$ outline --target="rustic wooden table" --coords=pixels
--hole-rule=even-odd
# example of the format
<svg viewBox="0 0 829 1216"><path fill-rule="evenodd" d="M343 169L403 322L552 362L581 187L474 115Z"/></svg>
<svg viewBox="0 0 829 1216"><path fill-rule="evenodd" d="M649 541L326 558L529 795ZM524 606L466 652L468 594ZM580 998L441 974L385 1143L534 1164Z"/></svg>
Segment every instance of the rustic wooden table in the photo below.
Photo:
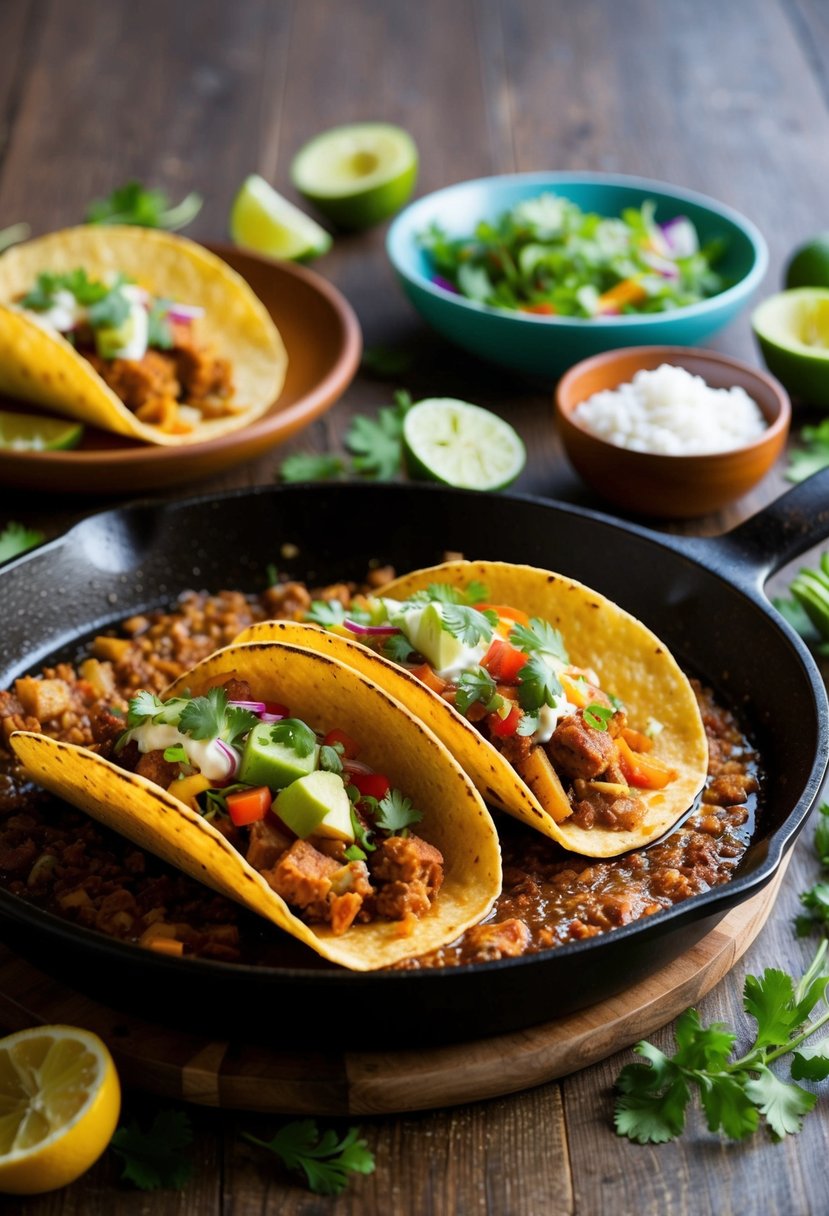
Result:
<svg viewBox="0 0 829 1216"><path fill-rule="evenodd" d="M765 290L776 288L785 256L795 243L827 226L826 184L829 179L829 12L823 0L700 0L693 5L655 0L557 0L350 0L256 0L102 1L3 0L0 10L0 226L27 219L37 233L78 221L88 200L134 176L177 197L197 188L207 201L190 234L207 239L224 237L230 200L245 174L257 170L289 195L290 158L307 137L341 121L382 118L409 128L421 148L420 192L485 174L547 168L603 170L652 176L709 193L750 215L770 241L772 263ZM628 1053L555 1083L509 1098L442 1112L364 1122L378 1168L337 1200L318 1199L239 1140L240 1126L264 1132L279 1122L194 1111L197 1170L185 1191L141 1195L118 1182L118 1164L110 1155L64 1192L27 1201L0 1198L0 1213L43 1216L278 1212L519 1214L670 1213L825 1213L829 1117L819 1106L800 1136L775 1146L761 1133L742 1146L720 1142L695 1114L681 1142L656 1148L636 1147L613 1134L611 1084ZM401 347L415 355L410 371L385 381L362 372L334 410L290 445L290 450L325 450L337 444L352 414L384 403L397 386L422 395L460 395L504 413L527 439L531 458L517 490L598 506L569 469L551 427L549 386L529 384L456 353L426 332L395 287L378 230L340 238L317 268L344 292L359 314L367 347ZM806 839L801 841L772 919L750 953L702 1005L702 1017L739 1022L742 976L770 964L799 969L808 951L791 933L798 891L815 880ZM0 524L16 518L54 535L104 502L15 493L0 488ZM273 482L286 448L195 488L201 491ZM723 516L696 522L691 531L719 532L784 490L779 469L754 494ZM744 316L711 345L755 362L748 322ZM132 1110L153 1110L153 1104L132 1096ZM672 1040L668 1028L655 1037L664 1048Z"/></svg>

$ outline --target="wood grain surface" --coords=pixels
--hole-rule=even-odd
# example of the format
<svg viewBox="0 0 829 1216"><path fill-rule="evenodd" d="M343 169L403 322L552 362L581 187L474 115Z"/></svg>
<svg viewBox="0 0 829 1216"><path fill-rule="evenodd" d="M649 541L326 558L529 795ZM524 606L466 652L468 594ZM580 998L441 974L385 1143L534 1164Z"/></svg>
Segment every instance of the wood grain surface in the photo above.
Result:
<svg viewBox="0 0 829 1216"><path fill-rule="evenodd" d="M772 264L762 291L776 290L785 258L796 243L829 226L829 17L825 0L582 0L340 0L143 0L3 0L0 4L0 227L26 219L37 233L80 220L86 203L134 175L179 197L192 188L205 194L206 206L189 232L197 238L221 240L231 199L246 172L260 171L290 197L289 161L305 138L334 123L377 117L410 129L421 150L420 193L471 176L544 167L639 173L707 192L748 213L769 240ZM776 1146L761 1134L738 1146L710 1135L695 1113L681 1141L655 1148L635 1147L613 1135L611 1085L627 1053L531 1091L436 1113L360 1119L378 1165L337 1200L312 1196L294 1178L238 1138L241 1129L270 1134L277 1120L195 1110L195 1172L185 1191L142 1195L119 1182L119 1165L111 1153L73 1187L43 1198L0 1200L1 1216L170 1216L174 1214L434 1214L703 1216L736 1213L824 1216L829 1210L825 1165L829 1148L826 1095L800 1135ZM368 349L388 345L411 355L411 367L397 377L359 376L337 408L285 448L192 489L201 491L272 482L287 450L327 450L339 442L351 417L388 401L393 390L466 397L508 416L526 439L531 458L516 490L599 506L569 467L551 426L550 387L477 364L426 331L397 290L385 257L382 228L340 239L316 267L344 292L358 312ZM801 840L768 926L731 975L700 1003L702 1016L745 1027L740 1006L742 976L771 964L799 970L810 950L791 933L798 892L816 879L807 838ZM0 488L0 523L15 518L54 535L102 502L10 493ZM780 468L746 499L717 517L696 521L686 530L714 534L753 512L786 488ZM712 347L756 361L747 315L711 342ZM126 1113L149 1119L159 1105L130 1094ZM663 1049L672 1042L669 1028L652 1036Z"/></svg>

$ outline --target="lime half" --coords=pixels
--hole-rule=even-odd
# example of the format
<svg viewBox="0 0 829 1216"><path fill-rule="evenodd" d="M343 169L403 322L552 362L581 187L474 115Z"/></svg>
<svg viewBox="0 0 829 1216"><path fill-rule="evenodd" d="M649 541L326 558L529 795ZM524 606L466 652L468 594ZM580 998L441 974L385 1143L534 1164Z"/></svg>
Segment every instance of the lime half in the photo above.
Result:
<svg viewBox="0 0 829 1216"><path fill-rule="evenodd" d="M421 401L410 408L405 417L403 427L403 444L411 474L455 487L479 490L495 490L505 488L517 478L526 463L525 446L516 431L498 416L478 406L452 398L434 398Z"/></svg>
<svg viewBox="0 0 829 1216"><path fill-rule="evenodd" d="M829 406L829 288L799 288L778 293L763 301L755 310L750 321L767 367L783 384L792 396L808 404L825 408Z"/></svg>
<svg viewBox="0 0 829 1216"><path fill-rule="evenodd" d="M0 411L0 450L25 451L44 451L76 448L82 437L84 429L82 424L67 419L4 411Z"/></svg>
<svg viewBox="0 0 829 1216"><path fill-rule="evenodd" d="M244 181L232 205L229 221L230 234L236 246L271 257L289 260L306 259L320 255L328 251L333 243L330 234L311 218L272 188L261 176L253 174Z"/></svg>
<svg viewBox="0 0 829 1216"><path fill-rule="evenodd" d="M412 137L401 128L388 123L366 122L337 127L320 134L303 146L292 161L291 174L295 188L326 217L342 228L362 229L384 220L402 207L413 193L418 167L418 152Z"/></svg>

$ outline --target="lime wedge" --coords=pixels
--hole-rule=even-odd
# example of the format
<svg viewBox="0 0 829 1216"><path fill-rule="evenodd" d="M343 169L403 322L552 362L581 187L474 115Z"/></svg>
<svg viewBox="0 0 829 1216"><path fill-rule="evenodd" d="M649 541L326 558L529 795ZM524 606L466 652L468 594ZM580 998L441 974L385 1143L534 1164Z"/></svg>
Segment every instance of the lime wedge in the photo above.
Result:
<svg viewBox="0 0 829 1216"><path fill-rule="evenodd" d="M782 383L791 395L804 403L824 408L829 407L829 288L805 287L780 292L766 299L753 312L751 323L767 367Z"/></svg>
<svg viewBox="0 0 829 1216"><path fill-rule="evenodd" d="M84 429L82 424L67 419L4 411L0 411L0 449L16 451L43 451L75 448L82 438Z"/></svg>
<svg viewBox="0 0 829 1216"><path fill-rule="evenodd" d="M292 163L291 174L295 188L325 216L341 228L362 229L384 220L402 207L413 193L418 167L418 152L412 137L401 128L388 123L366 122L336 127L313 138L299 150Z"/></svg>
<svg viewBox="0 0 829 1216"><path fill-rule="evenodd" d="M505 488L517 478L526 463L526 448L515 430L498 416L478 406L452 398L434 398L421 401L410 408L403 422L403 442L410 473L455 487L479 490L495 490Z"/></svg>
<svg viewBox="0 0 829 1216"><path fill-rule="evenodd" d="M271 187L261 176L253 174L244 181L232 205L228 228L236 246L271 257L289 260L306 259L328 252L332 243L331 235L312 219Z"/></svg>

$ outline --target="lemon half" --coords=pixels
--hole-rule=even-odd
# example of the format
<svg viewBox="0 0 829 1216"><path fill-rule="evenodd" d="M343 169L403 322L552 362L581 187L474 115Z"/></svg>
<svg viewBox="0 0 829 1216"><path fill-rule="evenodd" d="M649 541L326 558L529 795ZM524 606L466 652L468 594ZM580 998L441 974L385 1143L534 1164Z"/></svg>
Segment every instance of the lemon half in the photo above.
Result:
<svg viewBox="0 0 829 1216"><path fill-rule="evenodd" d="M120 1086L114 1063L104 1043L96 1035L81 1029L58 1025L25 1030L0 1039L0 1192L16 1194L37 1194L68 1185L83 1173L104 1153L117 1124L120 1108Z"/></svg>

